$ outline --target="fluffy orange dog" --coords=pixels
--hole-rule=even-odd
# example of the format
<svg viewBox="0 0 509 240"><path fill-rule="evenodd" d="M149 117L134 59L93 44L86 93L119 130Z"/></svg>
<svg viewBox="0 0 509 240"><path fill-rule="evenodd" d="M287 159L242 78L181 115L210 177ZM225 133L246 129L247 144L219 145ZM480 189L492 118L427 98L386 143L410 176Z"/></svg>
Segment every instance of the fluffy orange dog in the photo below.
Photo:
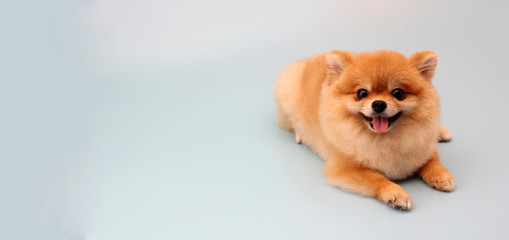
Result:
<svg viewBox="0 0 509 240"><path fill-rule="evenodd" d="M436 141L449 141L452 137L449 131L439 124L440 105L438 96L431 82L437 62L437 56L431 51L418 52L407 58L399 53L385 50L360 54L337 50L325 54L321 54L292 63L279 77L275 89L279 125L283 128L295 132L296 141L308 145L326 161L324 172L330 184L366 196L373 197L397 209L408 210L412 207L411 198L407 192L389 179L402 179L417 173L429 185L441 191L453 191L455 183L453 175L441 164L436 148Z"/></svg>

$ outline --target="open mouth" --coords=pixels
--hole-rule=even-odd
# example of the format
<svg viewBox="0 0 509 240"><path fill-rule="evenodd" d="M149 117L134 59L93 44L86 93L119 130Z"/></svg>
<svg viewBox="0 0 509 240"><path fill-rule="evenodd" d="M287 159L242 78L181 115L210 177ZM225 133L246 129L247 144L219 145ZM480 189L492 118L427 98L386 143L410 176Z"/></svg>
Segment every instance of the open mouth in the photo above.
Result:
<svg viewBox="0 0 509 240"><path fill-rule="evenodd" d="M364 116L366 115L362 114L364 118L364 119L370 123L370 127L374 130L380 133L386 132L389 127L390 127L392 123L398 119L401 114L401 112L399 112L391 117L376 116L372 117Z"/></svg>

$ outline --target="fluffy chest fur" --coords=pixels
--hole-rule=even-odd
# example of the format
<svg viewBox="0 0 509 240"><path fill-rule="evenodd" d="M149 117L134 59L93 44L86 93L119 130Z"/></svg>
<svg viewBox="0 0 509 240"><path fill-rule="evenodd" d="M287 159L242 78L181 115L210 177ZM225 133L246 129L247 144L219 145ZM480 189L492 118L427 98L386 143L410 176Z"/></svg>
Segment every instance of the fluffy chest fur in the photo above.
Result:
<svg viewBox="0 0 509 240"><path fill-rule="evenodd" d="M417 129L410 133L408 130L398 133L399 137L385 136L372 136L370 132L363 135L345 134L336 138L335 142L331 142L337 149L354 161L358 162L365 167L379 172L390 179L402 179L412 175L427 161L435 149L434 141L436 142L437 137L434 131L424 131L423 127L419 125L420 131L416 131ZM386 133L390 134L397 135L393 133Z"/></svg>

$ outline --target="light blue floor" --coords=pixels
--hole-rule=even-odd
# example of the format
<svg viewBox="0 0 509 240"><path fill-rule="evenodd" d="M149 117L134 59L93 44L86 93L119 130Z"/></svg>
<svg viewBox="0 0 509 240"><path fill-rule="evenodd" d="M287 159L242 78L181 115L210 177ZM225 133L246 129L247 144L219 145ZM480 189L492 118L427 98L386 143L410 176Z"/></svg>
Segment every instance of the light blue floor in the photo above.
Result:
<svg viewBox="0 0 509 240"><path fill-rule="evenodd" d="M465 1L428 1L417 3L402 1L201 1L190 2L98 0L97 1L11 1L0 8L0 110L0 239L88 240L167 239L509 239L509 179L508 109L509 65L509 4L500 0L484 4ZM413 198L413 210L401 213L375 201L328 186L322 174L323 161L306 147L295 143L292 134L276 127L272 93L276 77L291 61L333 49L360 51L391 49L407 54L426 49L436 51L439 61L435 83L442 100L442 122L455 135L452 142L438 145L443 163L456 177L457 189L451 193L436 192L416 177L400 182Z"/></svg>

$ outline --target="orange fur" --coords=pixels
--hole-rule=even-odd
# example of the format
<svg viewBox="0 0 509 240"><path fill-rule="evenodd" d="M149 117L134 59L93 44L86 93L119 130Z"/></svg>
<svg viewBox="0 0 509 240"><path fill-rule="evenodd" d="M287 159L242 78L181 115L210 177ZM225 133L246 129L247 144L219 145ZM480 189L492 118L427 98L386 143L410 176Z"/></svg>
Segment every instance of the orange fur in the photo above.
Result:
<svg viewBox="0 0 509 240"><path fill-rule="evenodd" d="M431 186L439 190L450 191L454 188L454 177L441 165L436 149L436 140L449 141L452 137L449 131L439 124L439 98L431 82L437 62L436 55L430 51L417 52L408 58L398 53L386 50L361 54L335 50L292 63L279 77L275 89L279 125L283 128L295 132L297 142L302 142L309 146L326 161L324 172L328 181L332 185L367 196L376 198L395 208L405 210L411 208L411 197L399 186L388 179L402 179L417 173ZM389 117L399 114L386 131L381 133L375 131L370 125L369 118L378 116L372 109L372 103L376 100L386 102L387 107L381 115ZM397 88L403 89L404 97L397 99L390 93ZM358 89L365 89L369 93L366 98L358 99L357 94Z"/></svg>

